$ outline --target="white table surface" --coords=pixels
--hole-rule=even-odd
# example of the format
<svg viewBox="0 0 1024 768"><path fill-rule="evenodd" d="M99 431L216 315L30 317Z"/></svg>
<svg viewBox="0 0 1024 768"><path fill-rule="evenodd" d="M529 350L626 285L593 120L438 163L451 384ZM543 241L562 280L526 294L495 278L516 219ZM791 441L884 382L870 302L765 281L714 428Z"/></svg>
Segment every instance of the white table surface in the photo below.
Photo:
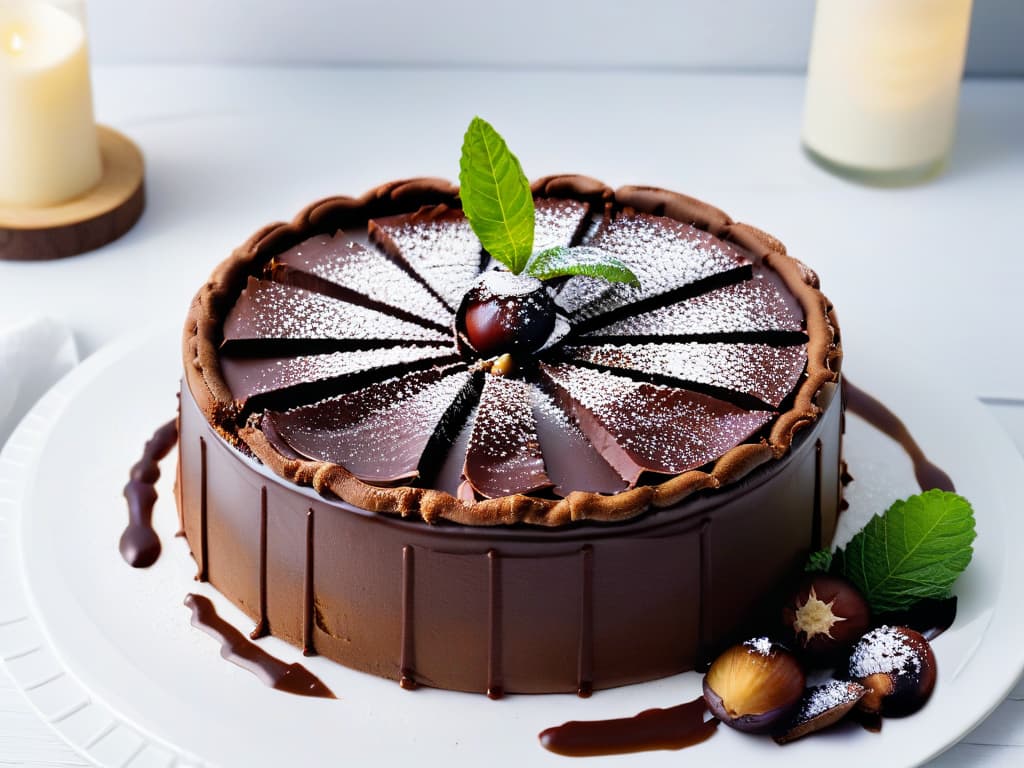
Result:
<svg viewBox="0 0 1024 768"><path fill-rule="evenodd" d="M863 361L899 368L946 391L984 398L1024 451L1024 359L1017 329L1024 264L1020 233L1024 195L1024 80L969 81L963 89L958 137L947 173L927 186L898 190L865 189L832 177L803 158L798 141L803 78L783 75L714 75L671 73L489 72L481 70L160 68L100 68L94 75L98 119L131 135L147 155L149 208L137 227L120 242L61 263L0 263L0 327L28 315L47 313L69 322L85 355L137 325L181 319L192 295L217 262L261 224L290 217L309 201L331 194L357 194L386 179L419 175L456 176L462 132L473 114L483 115L502 131L532 177L558 172L584 172L612 184L647 183L678 189L717 204L734 217L769 230L818 271L843 325L847 372L854 380ZM85 763L49 731L0 672L0 766L79 766ZM932 765L1016 766L1024 763L1024 685L1020 685L990 718Z"/></svg>

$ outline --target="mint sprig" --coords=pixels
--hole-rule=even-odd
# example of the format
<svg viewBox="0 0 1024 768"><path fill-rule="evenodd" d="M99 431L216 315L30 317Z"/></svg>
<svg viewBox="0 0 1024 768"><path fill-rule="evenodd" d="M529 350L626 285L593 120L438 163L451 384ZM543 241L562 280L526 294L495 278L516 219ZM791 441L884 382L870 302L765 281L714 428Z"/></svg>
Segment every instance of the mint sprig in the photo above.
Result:
<svg viewBox="0 0 1024 768"><path fill-rule="evenodd" d="M591 247L556 247L534 254L535 212L531 189L518 159L509 149L505 141L489 123L475 116L465 132L460 161L460 194L464 212L474 232L487 252L514 274L523 274L543 280L572 275L581 275L617 282L639 285L637 277L622 261L599 249Z"/></svg>
<svg viewBox="0 0 1024 768"><path fill-rule="evenodd" d="M920 600L928 598L939 599L948 597L952 586L971 560L973 552L972 543L976 537L974 516L970 503L959 495L938 490L931 490L894 503L883 515L876 516L841 549L832 556L830 572L846 577L858 588L876 613L905 610ZM818 565L825 562L818 552L810 559Z"/></svg>
<svg viewBox="0 0 1024 768"><path fill-rule="evenodd" d="M579 275L603 279L610 282L621 282L637 286L639 282L635 274L620 260L600 249L586 246L573 247L558 246L533 254L526 266L527 274L542 280L546 280L563 276Z"/></svg>

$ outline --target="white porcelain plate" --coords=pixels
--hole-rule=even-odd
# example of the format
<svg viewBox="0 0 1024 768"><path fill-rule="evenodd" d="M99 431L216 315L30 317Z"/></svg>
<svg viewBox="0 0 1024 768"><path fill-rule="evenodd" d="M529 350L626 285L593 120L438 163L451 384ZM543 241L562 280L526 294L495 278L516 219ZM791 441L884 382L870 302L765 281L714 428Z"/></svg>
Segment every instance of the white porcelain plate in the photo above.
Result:
<svg viewBox="0 0 1024 768"><path fill-rule="evenodd" d="M194 581L195 566L182 539L175 539L176 517L172 494L174 455L165 460L155 518L165 552L153 568L133 571L120 558L116 545L127 516L121 490L151 431L174 415L180 367L178 334L172 329L136 336L102 350L55 387L23 422L0 456L0 657L38 711L71 745L102 766L223 765L284 766L389 764L414 755L418 766L568 766L573 760L547 753L536 740L541 729L569 720L619 717L696 698L701 677L694 673L596 694L586 701L569 695L513 696L494 702L482 696L423 689L408 693L394 683L351 671L317 657L303 662L338 694L339 700L304 699L267 688L253 676L220 658L216 641L192 627L182 598L191 590L211 596L224 616L246 631L250 622L211 589ZM933 699L919 715L886 723L880 736L846 726L783 747L721 727L712 739L681 754L667 751L585 760L581 765L677 766L681 765L846 766L918 764L954 743L1003 699L1024 666L1023 619L1012 587L1024 584L1024 558L1010 556L1024 536L1024 521L1012 496L1024 462L981 405L968 396L910 389L910 383L864 366L847 374L902 416L932 459L948 471L976 509L978 534L973 564L956 586L961 608L954 627L935 641L940 677ZM851 416L845 449L854 477L841 537L897 498L915 492L908 460L889 440ZM270 637L259 644L288 661L300 660L297 650Z"/></svg>

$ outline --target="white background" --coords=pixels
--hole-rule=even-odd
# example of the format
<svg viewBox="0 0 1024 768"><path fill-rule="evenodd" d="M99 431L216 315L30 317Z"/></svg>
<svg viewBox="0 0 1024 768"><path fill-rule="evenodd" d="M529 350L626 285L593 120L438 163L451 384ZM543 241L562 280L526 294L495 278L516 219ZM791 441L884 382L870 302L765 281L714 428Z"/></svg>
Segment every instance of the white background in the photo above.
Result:
<svg viewBox="0 0 1024 768"><path fill-rule="evenodd" d="M88 0L94 60L99 63L262 64L488 65L506 67L691 68L758 71L802 71L809 46L814 3L808 0L453 0ZM1024 0L975 0L967 72L979 75L1024 75Z"/></svg>

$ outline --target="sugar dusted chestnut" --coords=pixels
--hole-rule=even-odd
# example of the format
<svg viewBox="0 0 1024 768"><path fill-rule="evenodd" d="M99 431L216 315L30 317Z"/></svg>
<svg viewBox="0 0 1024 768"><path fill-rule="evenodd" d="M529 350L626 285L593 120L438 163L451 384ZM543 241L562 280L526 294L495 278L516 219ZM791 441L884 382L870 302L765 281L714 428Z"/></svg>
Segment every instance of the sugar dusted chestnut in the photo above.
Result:
<svg viewBox="0 0 1024 768"><path fill-rule="evenodd" d="M750 733L764 733L773 731L790 718L801 699L805 686L805 675L797 659L782 646L762 637L733 646L720 655L712 664L704 678L703 685L704 698L712 714L730 727Z"/></svg>
<svg viewBox="0 0 1024 768"><path fill-rule="evenodd" d="M783 607L783 623L792 638L795 649L818 661L834 660L853 645L871 626L871 613L867 602L853 584L844 578L822 573L806 576L793 592Z"/></svg>
<svg viewBox="0 0 1024 768"><path fill-rule="evenodd" d="M854 681L830 680L825 683L808 688L805 692L792 718L783 729L772 737L778 744L785 744L831 726L843 719L857 704L868 690Z"/></svg>
<svg viewBox="0 0 1024 768"><path fill-rule="evenodd" d="M461 330L469 344L479 356L487 358L508 353L533 352L543 347L555 328L556 312L554 303L546 287L539 279L502 271L492 271L486 273L466 295L459 312Z"/></svg>
<svg viewBox="0 0 1024 768"><path fill-rule="evenodd" d="M867 692L857 706L866 713L888 717L899 717L912 714L922 708L930 697L935 685L937 673L936 659L929 643L920 633L906 627L884 625L866 634L854 647L850 655L848 672L851 677L866 688Z"/></svg>

